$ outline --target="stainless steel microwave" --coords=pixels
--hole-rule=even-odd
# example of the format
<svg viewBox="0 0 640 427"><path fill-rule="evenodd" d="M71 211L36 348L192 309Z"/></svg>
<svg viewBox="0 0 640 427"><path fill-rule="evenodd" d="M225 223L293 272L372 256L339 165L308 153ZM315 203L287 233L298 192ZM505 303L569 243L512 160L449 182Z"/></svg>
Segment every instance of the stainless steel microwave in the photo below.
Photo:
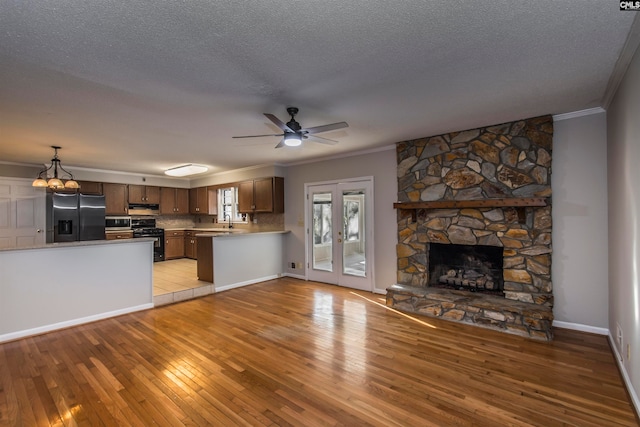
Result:
<svg viewBox="0 0 640 427"><path fill-rule="evenodd" d="M106 216L105 219L105 231L122 231L131 229L131 216Z"/></svg>

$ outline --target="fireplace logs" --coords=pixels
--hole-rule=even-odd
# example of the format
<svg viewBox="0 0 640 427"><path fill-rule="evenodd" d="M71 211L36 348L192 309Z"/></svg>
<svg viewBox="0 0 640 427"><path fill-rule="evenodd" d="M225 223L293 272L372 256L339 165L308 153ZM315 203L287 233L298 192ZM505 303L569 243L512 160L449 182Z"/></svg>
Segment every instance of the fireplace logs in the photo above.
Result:
<svg viewBox="0 0 640 427"><path fill-rule="evenodd" d="M451 268L446 274L439 277L439 283L454 287L458 287L462 290L468 290L472 291L481 290L494 290L495 286L495 282L490 275L480 273L472 269L466 270L461 269L457 271Z"/></svg>

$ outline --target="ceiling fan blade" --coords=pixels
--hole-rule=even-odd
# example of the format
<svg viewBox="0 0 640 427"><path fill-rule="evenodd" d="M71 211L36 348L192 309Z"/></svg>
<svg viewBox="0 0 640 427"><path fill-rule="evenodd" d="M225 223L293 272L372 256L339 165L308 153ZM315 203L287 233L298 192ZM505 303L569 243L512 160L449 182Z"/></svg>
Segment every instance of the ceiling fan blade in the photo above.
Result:
<svg viewBox="0 0 640 427"><path fill-rule="evenodd" d="M336 123L330 124L308 128L302 129L302 131L306 132L309 134L314 134L331 131L340 129L348 127L348 124L345 122L340 122Z"/></svg>
<svg viewBox="0 0 640 427"><path fill-rule="evenodd" d="M326 138L321 137L314 135L309 135L305 137L315 142L324 144L329 145L335 145L339 142L337 141Z"/></svg>
<svg viewBox="0 0 640 427"><path fill-rule="evenodd" d="M282 134L266 134L262 135L257 135L239 136L234 136L231 138L252 138L259 137L278 136L282 136Z"/></svg>
<svg viewBox="0 0 640 427"><path fill-rule="evenodd" d="M277 148L283 148L281 147L285 146L285 142L284 138L274 147Z"/></svg>
<svg viewBox="0 0 640 427"><path fill-rule="evenodd" d="M289 131L294 132L294 130L290 129L287 125L275 116L271 114L267 113L264 113L264 115L282 130L286 132Z"/></svg>

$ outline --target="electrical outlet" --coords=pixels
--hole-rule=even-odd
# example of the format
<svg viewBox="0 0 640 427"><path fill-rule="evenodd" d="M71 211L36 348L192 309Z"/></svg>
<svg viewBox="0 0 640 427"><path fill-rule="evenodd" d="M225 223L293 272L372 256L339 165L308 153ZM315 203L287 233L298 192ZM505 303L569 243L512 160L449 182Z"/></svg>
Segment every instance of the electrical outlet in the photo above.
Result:
<svg viewBox="0 0 640 427"><path fill-rule="evenodd" d="M623 348L623 335L622 330L618 322L617 324L617 330L616 334L619 348L621 352Z"/></svg>
<svg viewBox="0 0 640 427"><path fill-rule="evenodd" d="M302 269L302 263L297 263L297 268Z"/></svg>
<svg viewBox="0 0 640 427"><path fill-rule="evenodd" d="M631 351L630 344L627 344L627 361L630 361L631 357Z"/></svg>
<svg viewBox="0 0 640 427"><path fill-rule="evenodd" d="M296 264L293 262L291 262L290 265L292 269L295 269L296 268Z"/></svg>

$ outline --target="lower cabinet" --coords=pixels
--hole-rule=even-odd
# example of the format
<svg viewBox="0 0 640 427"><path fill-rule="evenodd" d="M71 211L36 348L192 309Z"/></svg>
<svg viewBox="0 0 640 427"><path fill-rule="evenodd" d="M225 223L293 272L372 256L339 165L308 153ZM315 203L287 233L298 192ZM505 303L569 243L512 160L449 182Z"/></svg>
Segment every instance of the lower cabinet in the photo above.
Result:
<svg viewBox="0 0 640 427"><path fill-rule="evenodd" d="M106 232L105 234L106 240L114 240L125 239L129 239L133 238L133 231L124 231L122 232Z"/></svg>
<svg viewBox="0 0 640 427"><path fill-rule="evenodd" d="M197 241L195 236L196 232L192 231L185 231L184 244L184 256L188 258L197 259Z"/></svg>
<svg viewBox="0 0 640 427"><path fill-rule="evenodd" d="M180 258L184 257L184 231L165 231L165 260Z"/></svg>

